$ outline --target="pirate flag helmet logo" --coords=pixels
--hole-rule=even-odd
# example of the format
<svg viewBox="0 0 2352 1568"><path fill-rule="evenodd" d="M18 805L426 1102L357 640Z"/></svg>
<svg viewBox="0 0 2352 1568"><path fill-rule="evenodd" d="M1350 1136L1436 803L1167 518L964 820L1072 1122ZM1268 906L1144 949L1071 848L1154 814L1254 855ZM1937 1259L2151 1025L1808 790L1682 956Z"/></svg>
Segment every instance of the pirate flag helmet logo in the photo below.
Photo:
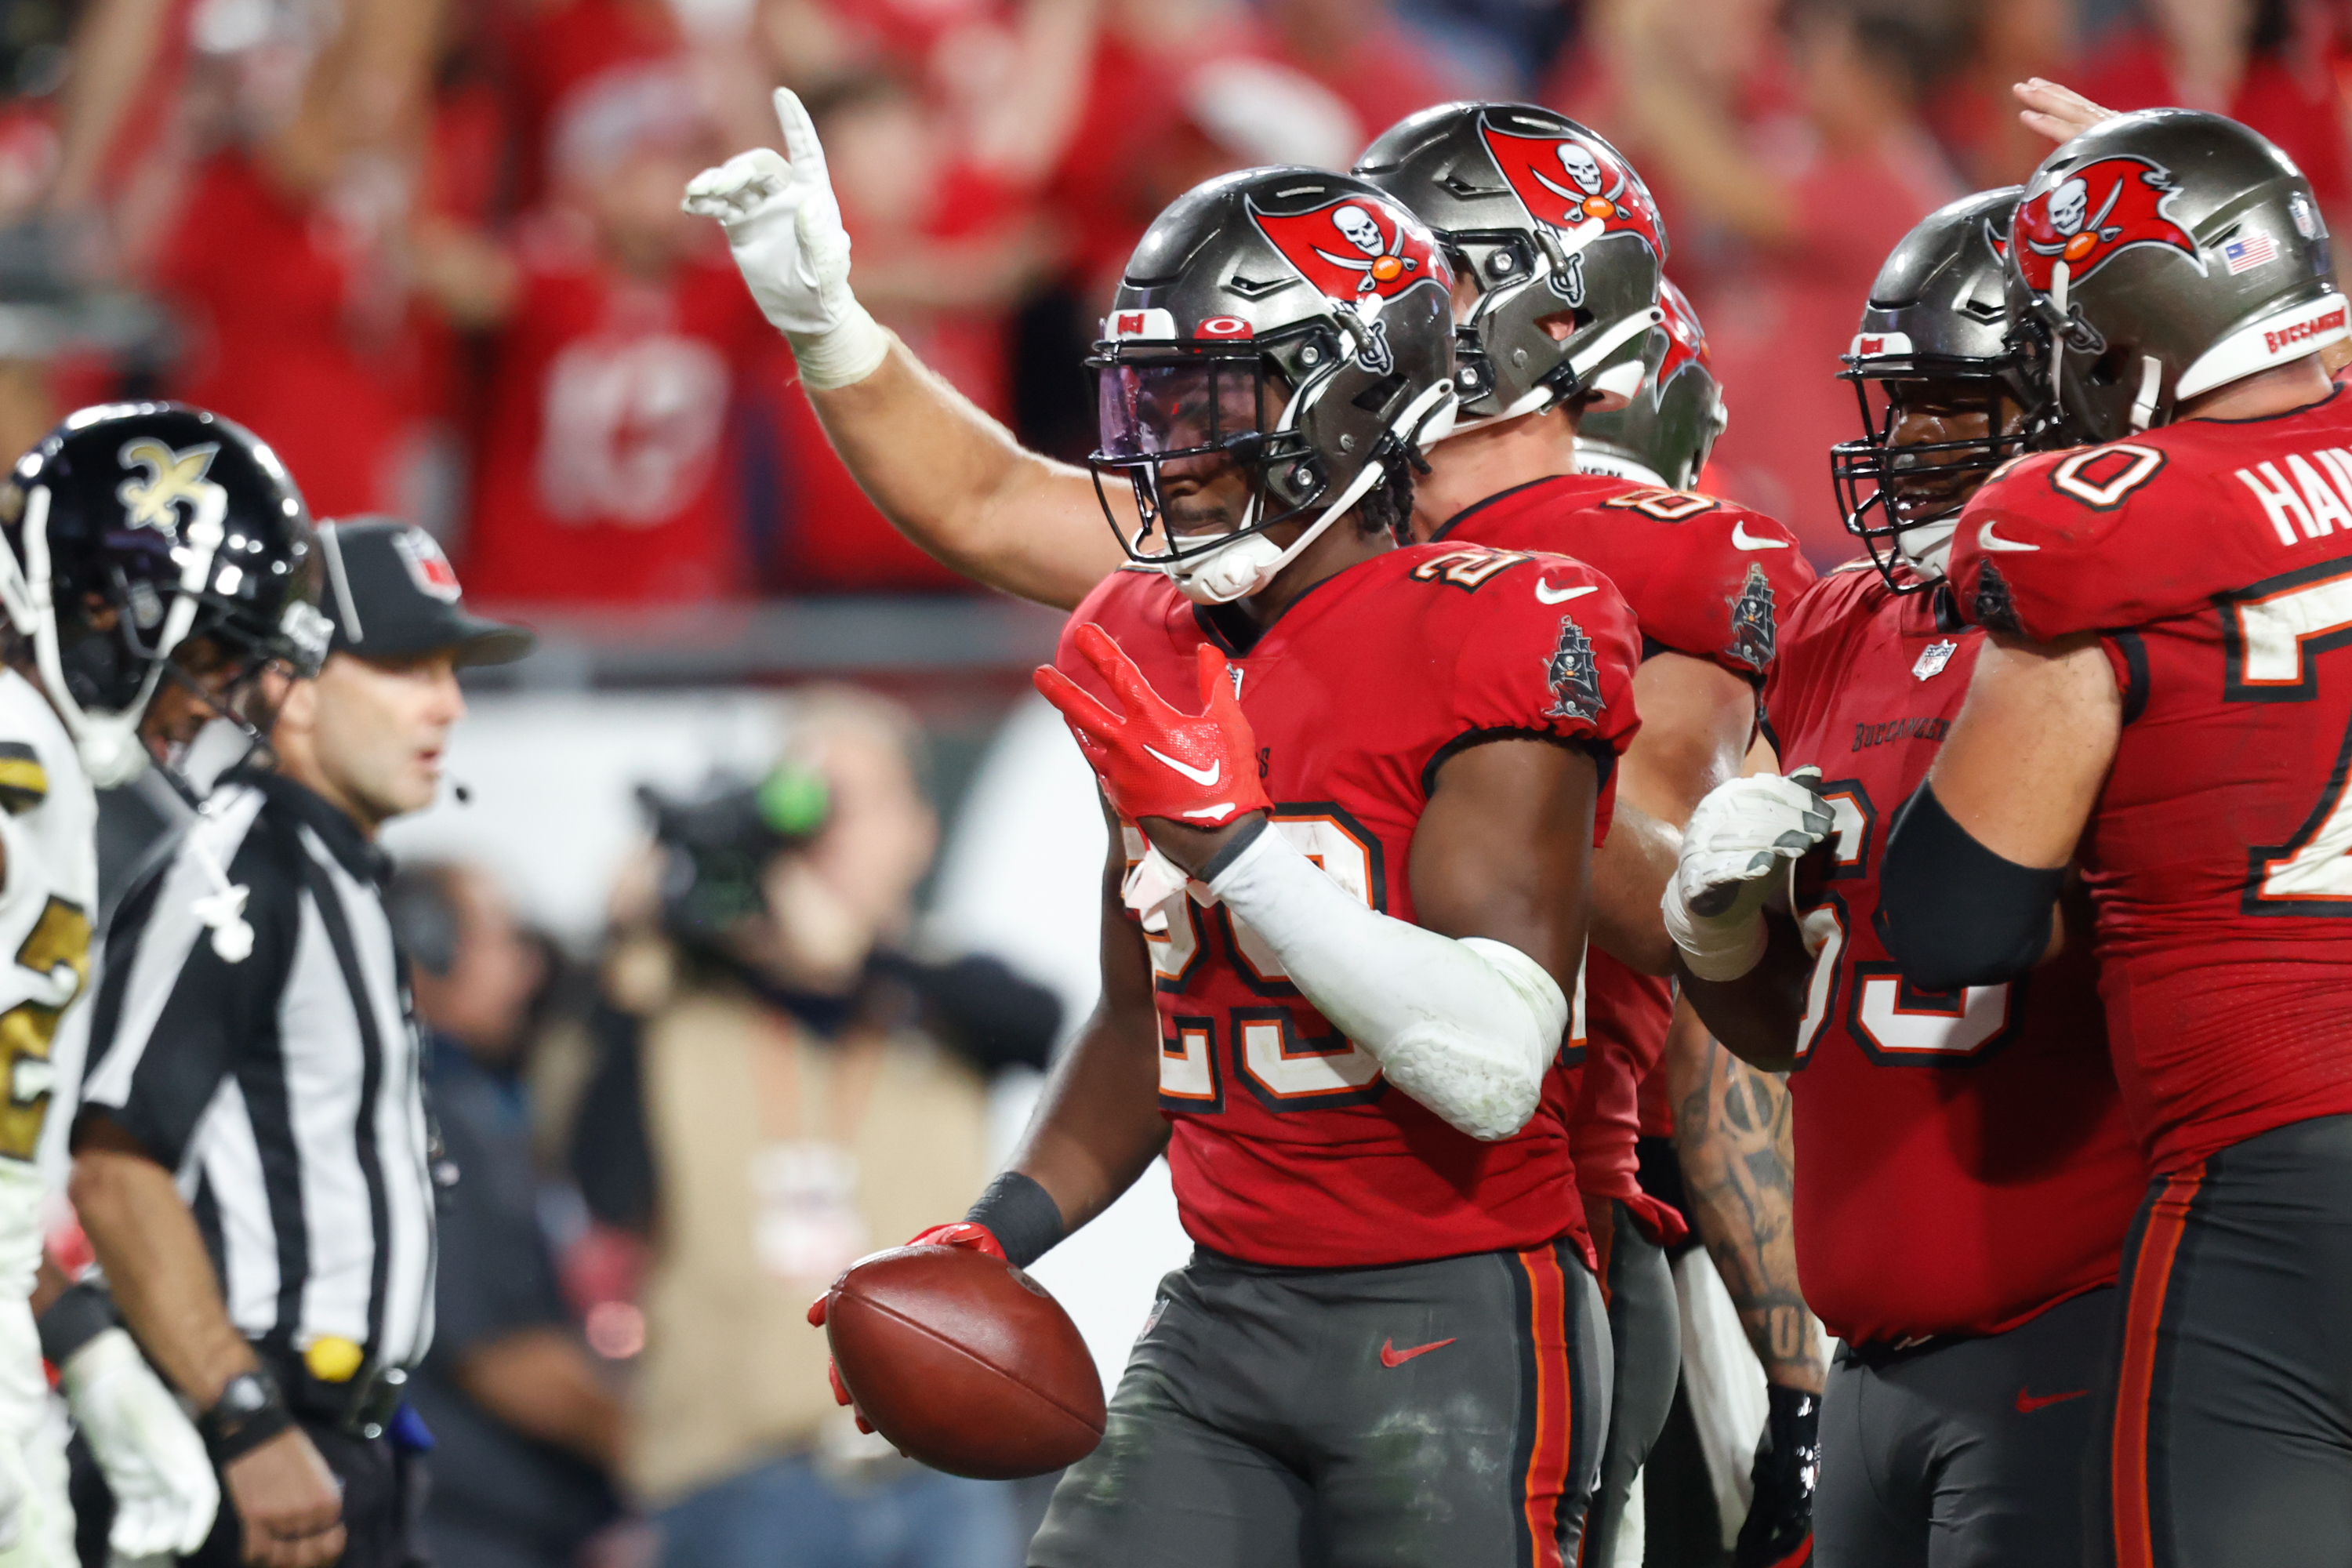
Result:
<svg viewBox="0 0 2352 1568"><path fill-rule="evenodd" d="M1304 278L1329 297L1346 301L1392 298L1422 283L1434 280L1443 288L1451 288L1452 275L1425 229L1402 210L1378 199L1360 194L1301 214L1284 216L1266 213L1252 203L1251 215L1257 226Z"/></svg>
<svg viewBox="0 0 2352 1568"><path fill-rule="evenodd" d="M1399 206L1369 194L1357 194L1298 214L1270 214L1251 201L1248 214L1259 230L1302 278L1329 299L1349 305L1370 328L1358 352L1366 367L1384 374L1390 368L1385 336L1377 319L1386 301L1429 284L1450 294L1454 273L1427 229Z"/></svg>
<svg viewBox="0 0 2352 1568"><path fill-rule="evenodd" d="M1639 234L1662 260L1666 251L1654 203L1643 183L1612 150L1601 142L1571 134L1524 134L1502 130L1482 114L1478 131L1499 172L1532 220L1553 230L1571 260L1593 239L1613 230ZM1580 269L1553 278L1554 289L1579 303Z"/></svg>
<svg viewBox="0 0 2352 1568"><path fill-rule="evenodd" d="M2115 155L2073 168L2063 177L2020 203L2011 227L2020 277L2035 292L2051 292L2058 262L2065 263L2071 283L2080 284L2115 256L2138 246L2165 246L2179 249L2201 274L2205 268L2193 238L2166 210L2179 188L2169 171L2150 160L2133 155Z"/></svg>

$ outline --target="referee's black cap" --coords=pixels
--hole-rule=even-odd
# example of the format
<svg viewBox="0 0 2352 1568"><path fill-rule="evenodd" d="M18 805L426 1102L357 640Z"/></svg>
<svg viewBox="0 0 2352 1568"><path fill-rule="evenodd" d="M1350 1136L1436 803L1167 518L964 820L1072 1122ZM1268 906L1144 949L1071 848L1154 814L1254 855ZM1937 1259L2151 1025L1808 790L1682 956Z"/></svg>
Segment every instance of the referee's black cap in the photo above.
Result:
<svg viewBox="0 0 2352 1568"><path fill-rule="evenodd" d="M318 526L327 578L321 605L334 627L332 647L372 661L399 661L448 650L460 666L495 665L517 661L531 650L536 636L528 628L472 615L464 606L460 584L438 542L423 528L391 519L361 518Z"/></svg>

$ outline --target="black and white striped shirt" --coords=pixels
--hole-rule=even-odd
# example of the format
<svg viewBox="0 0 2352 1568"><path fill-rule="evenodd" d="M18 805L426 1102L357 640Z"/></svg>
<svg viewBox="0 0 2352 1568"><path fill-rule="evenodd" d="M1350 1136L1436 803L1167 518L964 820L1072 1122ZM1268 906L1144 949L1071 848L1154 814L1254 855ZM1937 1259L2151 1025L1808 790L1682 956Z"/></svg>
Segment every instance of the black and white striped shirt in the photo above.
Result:
<svg viewBox="0 0 2352 1568"><path fill-rule="evenodd" d="M408 1010L405 976L379 895L390 864L342 812L304 787L269 773L237 772L223 782L185 838L135 879L108 929L79 1105L107 1115L176 1175L214 1256L231 1321L250 1339L298 1354L330 1335L362 1345L373 1370L421 1360L433 1332L435 1192L417 1031ZM250 953L232 963L237 942L221 939L221 889L230 884L247 890L242 915L253 933Z"/></svg>

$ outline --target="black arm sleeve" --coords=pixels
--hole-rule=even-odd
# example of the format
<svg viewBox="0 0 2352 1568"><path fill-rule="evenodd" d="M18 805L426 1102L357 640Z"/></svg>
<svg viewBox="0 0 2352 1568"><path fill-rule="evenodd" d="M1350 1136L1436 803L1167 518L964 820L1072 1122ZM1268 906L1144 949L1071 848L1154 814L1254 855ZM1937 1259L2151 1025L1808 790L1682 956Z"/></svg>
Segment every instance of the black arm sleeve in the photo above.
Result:
<svg viewBox="0 0 2352 1568"><path fill-rule="evenodd" d="M1895 816L1881 869L1875 931L1908 981L1924 990L1941 991L2008 981L2034 967L2045 952L2053 927L2053 911L2064 879L2064 868L2039 869L2013 863L1981 846L1944 810L1928 783L1924 782Z"/></svg>

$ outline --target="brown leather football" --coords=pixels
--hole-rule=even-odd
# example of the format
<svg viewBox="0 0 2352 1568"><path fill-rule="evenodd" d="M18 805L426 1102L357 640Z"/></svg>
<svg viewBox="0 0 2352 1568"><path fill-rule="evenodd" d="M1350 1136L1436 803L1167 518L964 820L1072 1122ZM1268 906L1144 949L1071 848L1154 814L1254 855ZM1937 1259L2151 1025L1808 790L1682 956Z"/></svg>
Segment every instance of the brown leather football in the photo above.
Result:
<svg viewBox="0 0 2352 1568"><path fill-rule="evenodd" d="M1107 1412L1095 1363L1071 1319L1040 1285L1005 1261L971 1248L925 1246L896 1248L862 1258L844 1273L827 1294L825 1329L841 1377L865 1418L907 1455L942 1471L974 1479L1010 1479L1050 1472L1087 1456L1101 1439Z"/></svg>

